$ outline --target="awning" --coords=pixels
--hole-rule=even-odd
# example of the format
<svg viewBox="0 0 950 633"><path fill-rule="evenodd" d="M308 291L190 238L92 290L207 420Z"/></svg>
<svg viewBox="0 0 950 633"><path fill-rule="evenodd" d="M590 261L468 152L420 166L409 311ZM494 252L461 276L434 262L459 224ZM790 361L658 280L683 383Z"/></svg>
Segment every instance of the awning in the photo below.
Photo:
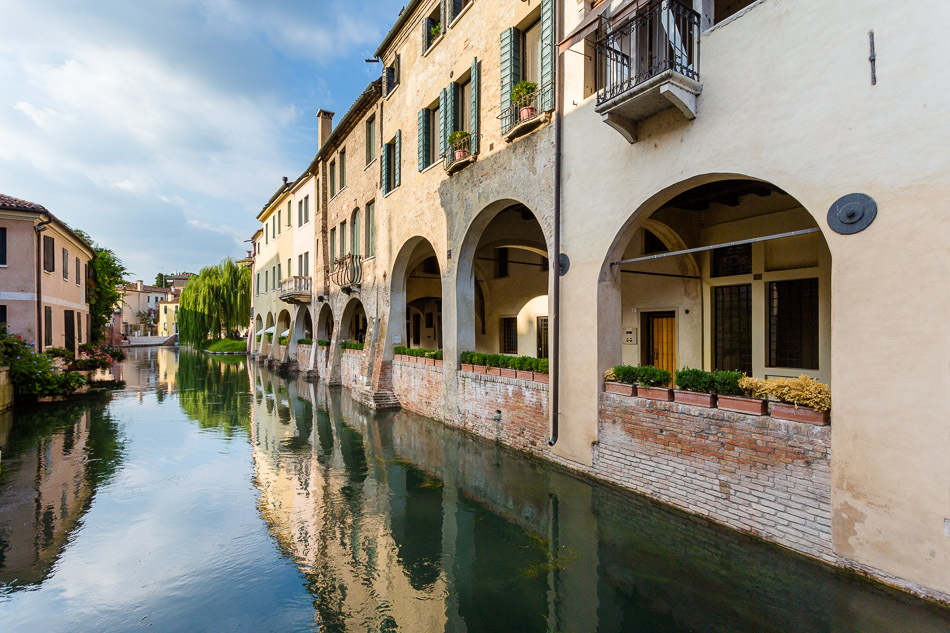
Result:
<svg viewBox="0 0 950 633"><path fill-rule="evenodd" d="M559 43L559 53L563 53L569 49L574 45L588 36L599 27L601 16L611 3L611 0L604 0L596 7L582 20L578 26Z"/></svg>
<svg viewBox="0 0 950 633"><path fill-rule="evenodd" d="M281 335L281 337L286 337L289 335L290 331L289 329L287 330L285 330Z"/></svg>
<svg viewBox="0 0 950 633"><path fill-rule="evenodd" d="M264 334L273 334L276 328L276 326L271 326L271 327L263 331Z"/></svg>

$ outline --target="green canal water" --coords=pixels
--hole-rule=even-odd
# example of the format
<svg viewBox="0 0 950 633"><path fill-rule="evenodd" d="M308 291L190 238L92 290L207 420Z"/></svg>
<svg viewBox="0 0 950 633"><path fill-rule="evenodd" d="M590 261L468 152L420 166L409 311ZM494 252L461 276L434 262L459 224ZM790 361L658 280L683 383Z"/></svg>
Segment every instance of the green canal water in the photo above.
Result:
<svg viewBox="0 0 950 633"><path fill-rule="evenodd" d="M403 631L411 633L778 632L949 633L950 612L618 490L589 482L424 418L403 412L379 414L356 407L346 391L271 374L239 357L211 357L186 350L137 349L116 371L125 387L67 403L21 410L0 420L0 632L209 631Z"/></svg>

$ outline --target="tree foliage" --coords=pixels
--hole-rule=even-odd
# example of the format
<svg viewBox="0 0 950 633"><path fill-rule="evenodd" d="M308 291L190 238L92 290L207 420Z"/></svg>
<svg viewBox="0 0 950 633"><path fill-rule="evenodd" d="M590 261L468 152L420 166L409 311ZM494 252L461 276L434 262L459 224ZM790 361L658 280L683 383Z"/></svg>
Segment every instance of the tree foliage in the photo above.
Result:
<svg viewBox="0 0 950 633"><path fill-rule="evenodd" d="M105 337L105 330L112 320L113 313L122 300L122 294L118 287L127 283L125 279L127 270L122 262L111 249L104 248L93 241L87 233L81 230L73 230L92 246L95 254L89 265L89 273L87 279L87 287L90 315L90 339L94 342L101 342Z"/></svg>
<svg viewBox="0 0 950 633"><path fill-rule="evenodd" d="M204 267L199 274L191 277L181 293L178 316L179 334L181 342L197 346L207 339L236 334L239 329L247 326L250 320L250 302L251 274L250 269L237 263L230 256L216 266Z"/></svg>
<svg viewBox="0 0 950 633"><path fill-rule="evenodd" d="M163 288L166 287L166 277L163 273L160 272L156 274L154 286L161 287Z"/></svg>

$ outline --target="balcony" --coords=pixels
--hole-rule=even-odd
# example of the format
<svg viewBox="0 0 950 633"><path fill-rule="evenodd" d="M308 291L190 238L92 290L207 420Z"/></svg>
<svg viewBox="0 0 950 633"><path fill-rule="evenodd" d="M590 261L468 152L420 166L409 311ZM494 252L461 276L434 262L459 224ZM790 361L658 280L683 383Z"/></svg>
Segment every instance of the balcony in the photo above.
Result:
<svg viewBox="0 0 950 633"><path fill-rule="evenodd" d="M359 289L361 283L362 269L362 259L359 255L348 254L334 260L331 264L330 278L332 282L339 286L344 292L348 293Z"/></svg>
<svg viewBox="0 0 950 633"><path fill-rule="evenodd" d="M501 131L503 139L508 142L526 134L550 120L554 102L554 82L548 82L540 87L534 92L521 99L502 111L498 117L501 122Z"/></svg>
<svg viewBox="0 0 950 633"><path fill-rule="evenodd" d="M697 98L702 90L699 72L700 50L700 15L678 0L652 1L630 19L611 31L597 43L597 82L598 88L596 110L606 123L618 131L631 143L635 143L637 122L674 106L688 119L695 119L697 112Z"/></svg>
<svg viewBox="0 0 950 633"><path fill-rule="evenodd" d="M295 276L281 279L279 299L288 303L296 303L303 304L311 302L312 290L312 283L310 277Z"/></svg>
<svg viewBox="0 0 950 633"><path fill-rule="evenodd" d="M476 160L477 154L477 137L467 136L466 137L448 145L444 158L445 171L450 175L459 171Z"/></svg>

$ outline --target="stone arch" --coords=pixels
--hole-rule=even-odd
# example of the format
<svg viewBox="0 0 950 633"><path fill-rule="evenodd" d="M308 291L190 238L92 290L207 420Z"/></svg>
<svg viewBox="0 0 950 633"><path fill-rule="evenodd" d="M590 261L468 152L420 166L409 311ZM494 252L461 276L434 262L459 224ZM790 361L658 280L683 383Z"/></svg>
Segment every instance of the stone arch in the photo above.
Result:
<svg viewBox="0 0 950 633"><path fill-rule="evenodd" d="M443 265L429 239L419 236L414 236L403 243L394 261L390 284L389 334L384 350L384 360L392 360L395 334L402 341L397 345L413 346L412 325L407 332L406 326L407 320L412 324L414 318L419 318L421 323L426 313L426 307L413 306L413 303L425 299L437 299L441 304L444 282L442 277ZM435 277L421 283L412 283L411 278L415 273L431 276L431 272L420 272L425 264L433 258L436 262ZM443 327L440 319L435 317L432 329L439 334L433 339L441 341L443 337ZM433 287L436 283L438 287L437 297ZM419 346L426 347L420 341Z"/></svg>
<svg viewBox="0 0 950 633"><path fill-rule="evenodd" d="M598 372L617 364L665 364L671 371L686 366L710 369L739 369L756 376L809 374L830 383L830 317L831 253L815 217L793 196L769 181L736 174L705 174L674 183L641 203L624 223L608 247L599 273L597 314ZM618 265L619 261L649 255L778 234L803 229L819 229L813 234L742 245L731 251L707 251ZM799 339L779 344L778 332L795 320ZM742 266L713 270L713 262L730 256ZM713 328L717 321L729 325L727 330Z"/></svg>
<svg viewBox="0 0 950 633"><path fill-rule="evenodd" d="M306 338L312 339L313 335L313 323L309 305L299 305L295 311L295 316L292 329L289 336L287 352L289 358L293 358L296 354L298 344L298 340Z"/></svg>
<svg viewBox="0 0 950 633"><path fill-rule="evenodd" d="M271 357L281 359L283 356L280 351L280 341L281 337L287 337L288 344L290 339L292 323L291 315L289 310L285 308L278 313L273 339L273 344Z"/></svg>
<svg viewBox="0 0 950 633"><path fill-rule="evenodd" d="M250 337L249 338L250 345L249 349L253 350L256 353L260 351L263 339L264 321L263 317L259 314L256 314L254 321L254 327ZM261 337L261 341L257 341L257 337Z"/></svg>
<svg viewBox="0 0 950 633"><path fill-rule="evenodd" d="M329 340L332 338L334 330L334 322L333 311L328 302L323 302L320 308L317 323L316 335L317 339Z"/></svg>

